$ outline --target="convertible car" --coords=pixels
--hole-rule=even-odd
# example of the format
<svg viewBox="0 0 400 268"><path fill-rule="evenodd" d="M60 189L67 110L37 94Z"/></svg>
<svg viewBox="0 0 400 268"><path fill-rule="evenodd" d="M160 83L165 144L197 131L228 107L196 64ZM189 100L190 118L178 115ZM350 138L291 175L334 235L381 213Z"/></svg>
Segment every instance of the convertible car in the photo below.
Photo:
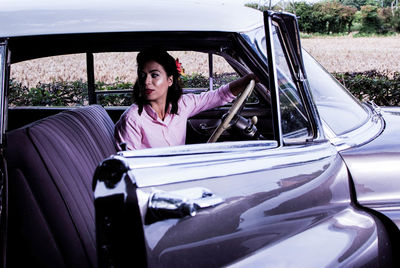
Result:
<svg viewBox="0 0 400 268"><path fill-rule="evenodd" d="M4 267L288 267L385 267L398 265L400 214L400 108L378 107L372 102L360 103L302 48L296 16L283 12L261 11L231 5L181 1L172 4L165 1L119 1L92 3L71 1L26 3L22 6L9 0L0 10L0 38L1 218L1 260ZM234 78L253 72L257 77L233 103L203 112L188 119L186 145L130 151L117 151L113 133L114 125L127 106L99 105L104 94L125 94L129 103L131 90L99 91L96 71L108 68L98 64L99 55L127 55L155 45L174 53L193 53L206 59L208 86L184 88L185 95L216 89L216 61L223 61L232 71ZM20 64L34 64L38 58L83 55L87 83L82 84L84 100L77 105L19 106L10 98L15 95L14 78ZM45 69L38 80L55 71L46 64L40 64Z"/></svg>

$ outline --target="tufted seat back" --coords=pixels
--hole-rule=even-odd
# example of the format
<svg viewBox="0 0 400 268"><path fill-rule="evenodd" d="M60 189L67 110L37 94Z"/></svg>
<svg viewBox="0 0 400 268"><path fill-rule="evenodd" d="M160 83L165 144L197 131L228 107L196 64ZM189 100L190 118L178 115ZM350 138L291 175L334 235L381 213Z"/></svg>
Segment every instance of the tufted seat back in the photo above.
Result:
<svg viewBox="0 0 400 268"><path fill-rule="evenodd" d="M94 171L99 162L109 156L116 153L116 149L113 136L114 125L107 113L101 106L94 105L63 112L7 133L7 145L6 156L8 168L8 180L9 196L7 265L11 267L65 267L96 267L95 217L91 184Z"/></svg>

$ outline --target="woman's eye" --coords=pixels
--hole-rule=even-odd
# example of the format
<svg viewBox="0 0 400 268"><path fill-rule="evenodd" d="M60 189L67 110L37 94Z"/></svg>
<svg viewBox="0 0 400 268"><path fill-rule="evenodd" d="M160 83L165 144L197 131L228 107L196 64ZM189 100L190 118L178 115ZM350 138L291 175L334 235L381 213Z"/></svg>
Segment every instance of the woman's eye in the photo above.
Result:
<svg viewBox="0 0 400 268"><path fill-rule="evenodd" d="M151 76L153 78L155 78L159 76L157 73L152 73Z"/></svg>

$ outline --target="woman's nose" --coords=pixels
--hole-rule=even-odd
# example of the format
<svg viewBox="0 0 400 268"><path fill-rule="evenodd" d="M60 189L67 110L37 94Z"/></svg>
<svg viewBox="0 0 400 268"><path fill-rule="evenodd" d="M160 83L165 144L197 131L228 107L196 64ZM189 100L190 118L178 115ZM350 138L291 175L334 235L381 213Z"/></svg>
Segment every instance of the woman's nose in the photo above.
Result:
<svg viewBox="0 0 400 268"><path fill-rule="evenodd" d="M150 84L151 82L151 76L150 75L146 75L145 82L145 84Z"/></svg>

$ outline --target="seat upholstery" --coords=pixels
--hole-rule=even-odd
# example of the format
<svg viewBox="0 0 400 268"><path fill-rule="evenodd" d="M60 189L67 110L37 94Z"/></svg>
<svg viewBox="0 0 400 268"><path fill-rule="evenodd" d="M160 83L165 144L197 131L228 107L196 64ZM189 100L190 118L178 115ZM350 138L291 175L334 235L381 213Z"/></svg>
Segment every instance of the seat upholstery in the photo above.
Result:
<svg viewBox="0 0 400 268"><path fill-rule="evenodd" d="M7 262L10 266L51 267L97 267L93 195L91 184L95 167L105 158L117 152L113 136L114 125L107 113L101 106L94 105L75 109L57 114L8 133L6 154L8 170L9 204Z"/></svg>

